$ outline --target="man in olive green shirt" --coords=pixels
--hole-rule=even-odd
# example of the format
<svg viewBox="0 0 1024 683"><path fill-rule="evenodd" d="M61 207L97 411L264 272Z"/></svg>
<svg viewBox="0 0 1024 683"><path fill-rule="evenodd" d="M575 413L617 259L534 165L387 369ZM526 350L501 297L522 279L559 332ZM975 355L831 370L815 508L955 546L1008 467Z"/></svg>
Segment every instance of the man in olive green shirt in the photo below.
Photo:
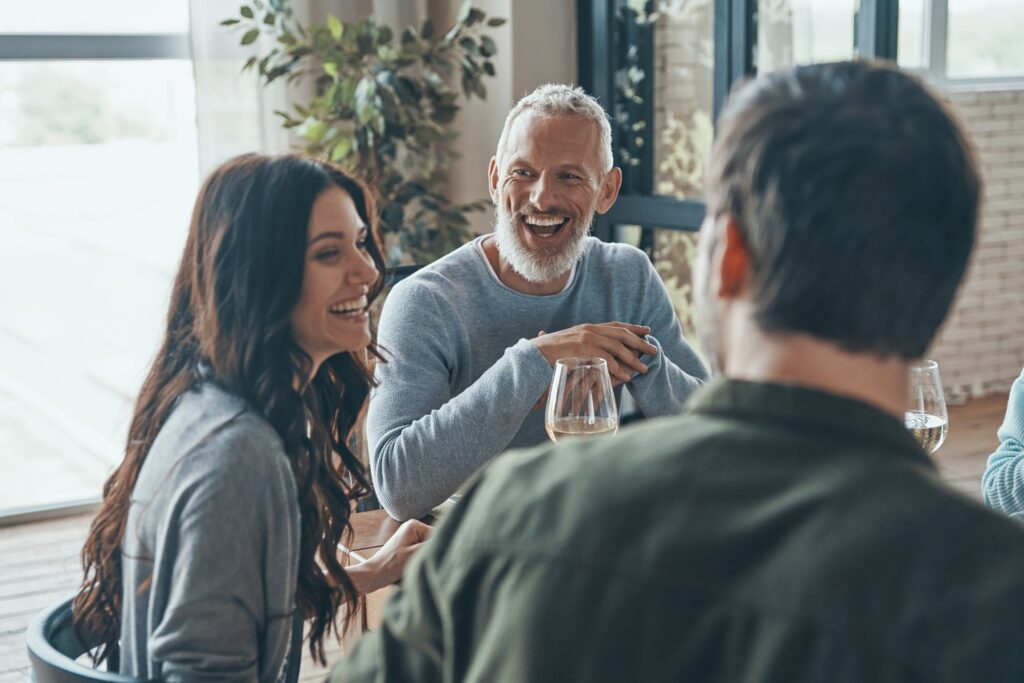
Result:
<svg viewBox="0 0 1024 683"><path fill-rule="evenodd" d="M386 607L383 624L334 669L333 681L1024 681L1024 530L948 488L903 425L907 362L922 356L948 310L973 245L980 184L973 155L953 118L917 80L888 67L861 62L802 67L755 80L734 93L722 117L709 169L708 219L704 227L696 282L706 348L724 376L694 398L688 414L624 431L615 437L506 454L480 475L406 572L403 589Z"/></svg>

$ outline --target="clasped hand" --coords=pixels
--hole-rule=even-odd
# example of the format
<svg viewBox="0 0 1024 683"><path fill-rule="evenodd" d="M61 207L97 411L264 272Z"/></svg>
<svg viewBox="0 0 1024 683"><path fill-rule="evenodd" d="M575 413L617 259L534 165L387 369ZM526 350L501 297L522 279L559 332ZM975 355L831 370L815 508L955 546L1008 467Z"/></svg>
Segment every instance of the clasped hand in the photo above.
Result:
<svg viewBox="0 0 1024 683"><path fill-rule="evenodd" d="M630 381L634 372L645 374L648 370L647 365L640 360L640 356L656 354L658 349L644 338L650 331L650 327L618 322L583 324L552 333L541 332L532 342L553 367L558 359L573 357L600 357L606 361L613 386ZM543 406L547 392L538 401L535 408Z"/></svg>

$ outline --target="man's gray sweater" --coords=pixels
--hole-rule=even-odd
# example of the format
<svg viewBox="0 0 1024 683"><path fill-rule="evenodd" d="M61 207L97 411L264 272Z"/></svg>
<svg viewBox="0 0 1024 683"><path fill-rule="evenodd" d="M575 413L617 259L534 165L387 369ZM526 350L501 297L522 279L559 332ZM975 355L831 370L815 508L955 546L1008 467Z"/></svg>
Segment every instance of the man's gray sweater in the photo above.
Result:
<svg viewBox="0 0 1024 683"><path fill-rule="evenodd" d="M538 296L516 292L500 282L481 250L482 236L414 274L391 291L383 307L378 336L389 362L377 366L378 388L373 392L366 424L375 488L382 505L396 519L420 517L445 500L480 467L506 449L530 446L546 440L543 411L532 409L552 380L552 367L531 341L541 331L552 333L584 323L626 322L651 327L647 340L660 349L656 355L641 357L650 370L626 384L639 410L647 417L679 414L688 396L708 377L703 363L684 339L666 290L645 253L629 245L605 243L591 237L567 287L556 295Z"/></svg>

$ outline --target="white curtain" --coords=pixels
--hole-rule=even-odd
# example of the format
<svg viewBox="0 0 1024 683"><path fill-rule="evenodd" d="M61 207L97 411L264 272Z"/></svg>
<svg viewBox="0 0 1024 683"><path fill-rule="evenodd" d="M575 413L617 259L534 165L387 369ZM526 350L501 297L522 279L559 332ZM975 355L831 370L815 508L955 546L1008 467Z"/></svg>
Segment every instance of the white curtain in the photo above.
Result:
<svg viewBox="0 0 1024 683"><path fill-rule="evenodd" d="M273 111L291 109L292 103L306 101L312 97L309 83L287 87L282 78L269 86L261 85L255 71L241 72L248 57L270 51L274 41L263 36L255 43L243 47L239 45L241 31L219 26L223 19L238 17L240 0L190 0L190 36L195 76L200 175L204 177L221 162L238 154L254 151L273 153L288 151L295 143ZM296 18L303 22L320 21L330 12L345 22L359 21L373 13L379 22L400 30L406 26L418 26L426 15L448 17L453 0L290 0Z"/></svg>
<svg viewBox="0 0 1024 683"><path fill-rule="evenodd" d="M219 25L222 20L238 16L239 0L190 0L190 37L195 79L200 174L203 178L217 165L228 158L245 152L260 151L272 153L286 151L290 146L288 133L275 121L274 110L287 108L283 86L276 83L269 87L262 87L255 72L242 73L241 69L249 57L268 49L259 42L243 47L239 45L240 33Z"/></svg>

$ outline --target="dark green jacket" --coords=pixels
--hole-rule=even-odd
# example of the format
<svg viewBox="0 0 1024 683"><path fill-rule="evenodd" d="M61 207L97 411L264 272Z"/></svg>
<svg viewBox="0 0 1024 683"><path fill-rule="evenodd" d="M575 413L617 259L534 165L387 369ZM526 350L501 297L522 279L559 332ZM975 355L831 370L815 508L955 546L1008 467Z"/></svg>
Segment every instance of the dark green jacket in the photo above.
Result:
<svg viewBox="0 0 1024 683"><path fill-rule="evenodd" d="M704 681L743 682L1024 681L1024 529L947 487L900 421L863 403L803 388L719 380L694 399L689 414L626 430L614 438L575 441L501 457L483 473L406 572L403 588L386 608L383 627L363 638L352 655L335 666L333 681Z"/></svg>

